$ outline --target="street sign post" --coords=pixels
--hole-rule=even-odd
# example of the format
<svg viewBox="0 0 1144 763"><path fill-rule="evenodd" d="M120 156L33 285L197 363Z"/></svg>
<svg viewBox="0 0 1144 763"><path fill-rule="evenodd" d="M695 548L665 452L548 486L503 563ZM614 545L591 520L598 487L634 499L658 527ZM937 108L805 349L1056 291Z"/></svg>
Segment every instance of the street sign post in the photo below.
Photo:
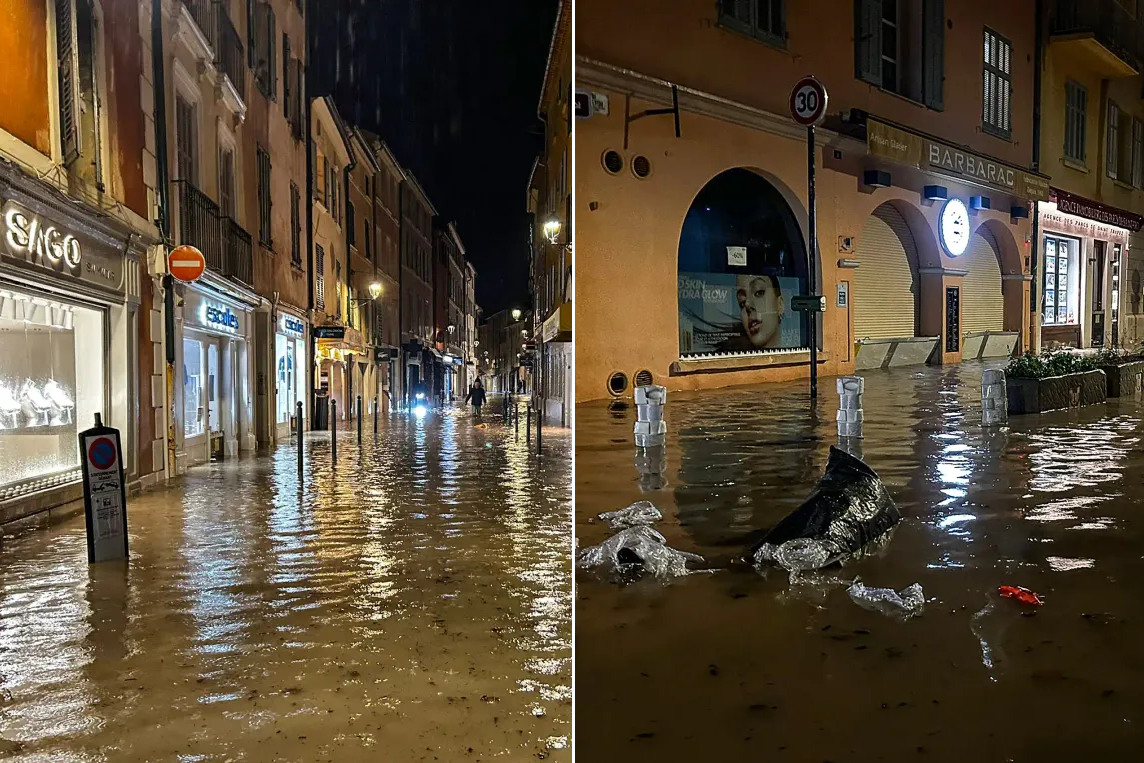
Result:
<svg viewBox="0 0 1144 763"><path fill-rule="evenodd" d="M119 430L101 425L101 415L96 413L94 427L78 434L81 455L88 554L89 563L128 558L128 544L125 479Z"/></svg>
<svg viewBox="0 0 1144 763"><path fill-rule="evenodd" d="M183 245L172 250L168 257L168 270L175 279L185 283L191 283L198 280L204 273L206 269L205 257L201 251L195 247L188 245Z"/></svg>
<svg viewBox="0 0 1144 763"><path fill-rule="evenodd" d="M828 101L828 95L824 85L814 77L808 75L797 82L791 92L789 102L792 118L799 124L807 127L808 163L808 260L809 288L812 293L818 292L817 275L817 259L818 253L816 223L815 150L815 127L824 119ZM811 331L810 346L810 396L812 401L817 400L817 348L819 332L819 308L814 308L810 318ZM822 311L825 307L825 298L815 297L822 301ZM792 299L792 307L798 298Z"/></svg>

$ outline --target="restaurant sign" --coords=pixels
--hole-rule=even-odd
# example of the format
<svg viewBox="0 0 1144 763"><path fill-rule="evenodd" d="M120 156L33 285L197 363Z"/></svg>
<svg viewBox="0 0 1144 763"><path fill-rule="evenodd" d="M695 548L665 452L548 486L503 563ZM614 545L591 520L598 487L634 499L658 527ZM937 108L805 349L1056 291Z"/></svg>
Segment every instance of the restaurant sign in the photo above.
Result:
<svg viewBox="0 0 1144 763"><path fill-rule="evenodd" d="M871 154L926 170L938 172L997 189L1023 199L1045 201L1049 199L1048 179L1015 166L956 147L870 118L867 123L867 146Z"/></svg>

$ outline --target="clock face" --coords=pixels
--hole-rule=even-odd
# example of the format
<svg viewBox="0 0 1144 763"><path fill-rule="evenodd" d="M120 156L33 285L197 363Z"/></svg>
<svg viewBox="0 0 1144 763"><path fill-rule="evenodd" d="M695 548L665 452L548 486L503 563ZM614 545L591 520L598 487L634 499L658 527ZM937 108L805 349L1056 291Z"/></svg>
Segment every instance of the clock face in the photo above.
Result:
<svg viewBox="0 0 1144 763"><path fill-rule="evenodd" d="M950 256L956 257L962 255L968 247L970 232L970 224L968 211L966 206L960 199L952 198L947 201L942 209L939 226L940 237L943 245Z"/></svg>

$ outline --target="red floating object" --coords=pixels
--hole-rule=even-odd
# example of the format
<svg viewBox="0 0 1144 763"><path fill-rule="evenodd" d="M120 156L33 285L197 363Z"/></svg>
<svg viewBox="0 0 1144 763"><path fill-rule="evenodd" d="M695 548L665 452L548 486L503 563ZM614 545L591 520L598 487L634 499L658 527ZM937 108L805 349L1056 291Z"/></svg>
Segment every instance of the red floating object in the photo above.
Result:
<svg viewBox="0 0 1144 763"><path fill-rule="evenodd" d="M1025 604L1037 606L1043 605L1042 599L1034 592L1024 587L1004 585L999 587L998 592L1002 597L1015 599Z"/></svg>

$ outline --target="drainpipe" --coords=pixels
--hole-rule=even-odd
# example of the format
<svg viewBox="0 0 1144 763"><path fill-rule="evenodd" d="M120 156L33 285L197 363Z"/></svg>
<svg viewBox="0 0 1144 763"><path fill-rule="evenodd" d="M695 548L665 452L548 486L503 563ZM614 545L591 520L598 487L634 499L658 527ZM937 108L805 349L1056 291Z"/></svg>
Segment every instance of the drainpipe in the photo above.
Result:
<svg viewBox="0 0 1144 763"><path fill-rule="evenodd" d="M157 222L161 239L164 245L171 243L170 216L170 182L168 156L164 48L162 17L162 0L152 0L151 32L154 103L154 119L156 143L156 181L158 186L159 210ZM162 279L164 306L164 338L166 366L164 415L166 420L166 459L168 480L175 476L177 447L174 415L176 346L175 305L175 289L173 277L167 272Z"/></svg>
<svg viewBox="0 0 1144 763"><path fill-rule="evenodd" d="M1040 173L1041 135L1041 97L1044 45L1044 29L1045 25L1044 4L1043 0L1036 0L1035 7L1036 33L1035 31L1033 112L1032 133L1032 169ZM1033 201L1030 264L1030 315L1029 350L1040 352L1040 324L1042 312L1039 295L1039 286L1038 273L1040 246L1039 201Z"/></svg>

